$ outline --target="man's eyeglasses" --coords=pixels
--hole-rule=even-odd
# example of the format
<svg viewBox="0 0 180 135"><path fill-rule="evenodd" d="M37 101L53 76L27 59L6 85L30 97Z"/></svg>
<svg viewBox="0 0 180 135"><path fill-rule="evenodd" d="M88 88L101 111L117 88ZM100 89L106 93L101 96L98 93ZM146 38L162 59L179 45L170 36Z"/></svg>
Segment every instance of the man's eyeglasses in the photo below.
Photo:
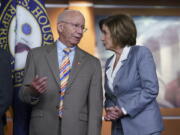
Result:
<svg viewBox="0 0 180 135"><path fill-rule="evenodd" d="M84 33L85 32L87 31L87 27L86 29L84 25L75 24L70 22L62 21L60 22L62 22L70 25L77 29L78 28L82 29Z"/></svg>

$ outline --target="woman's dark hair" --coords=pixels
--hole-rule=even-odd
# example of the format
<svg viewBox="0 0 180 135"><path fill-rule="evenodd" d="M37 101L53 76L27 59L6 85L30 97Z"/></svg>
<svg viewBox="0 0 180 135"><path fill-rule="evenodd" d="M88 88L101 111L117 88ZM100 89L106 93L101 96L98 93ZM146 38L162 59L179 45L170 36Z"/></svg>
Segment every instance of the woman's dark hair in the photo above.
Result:
<svg viewBox="0 0 180 135"><path fill-rule="evenodd" d="M101 20L99 23L99 26L102 31L102 29L103 25L107 26L110 31L112 40L115 45L121 45L121 47L124 47L128 45L128 46L132 46L136 45L136 41L137 33L136 27L132 18L132 17L126 14L118 14L120 15L116 15L110 16Z"/></svg>

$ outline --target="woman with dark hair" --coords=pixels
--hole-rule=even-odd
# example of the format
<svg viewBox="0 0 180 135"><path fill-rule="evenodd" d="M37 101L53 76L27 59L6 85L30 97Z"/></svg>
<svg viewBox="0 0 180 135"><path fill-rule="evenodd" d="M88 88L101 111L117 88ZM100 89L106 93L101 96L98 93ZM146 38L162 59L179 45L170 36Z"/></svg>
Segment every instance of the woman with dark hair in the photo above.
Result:
<svg viewBox="0 0 180 135"><path fill-rule="evenodd" d="M102 36L101 39L106 49L114 52L114 55L107 60L105 67L105 108L106 112L105 117L104 115L105 120L112 121L112 135L160 135L163 128L163 124L162 119L158 105L156 99L159 89L158 85L158 81L156 73L156 69L152 54L148 48L141 46L136 45L136 40L137 34L136 27L132 18L129 15L123 14L108 17L100 21L99 25L102 32Z"/></svg>

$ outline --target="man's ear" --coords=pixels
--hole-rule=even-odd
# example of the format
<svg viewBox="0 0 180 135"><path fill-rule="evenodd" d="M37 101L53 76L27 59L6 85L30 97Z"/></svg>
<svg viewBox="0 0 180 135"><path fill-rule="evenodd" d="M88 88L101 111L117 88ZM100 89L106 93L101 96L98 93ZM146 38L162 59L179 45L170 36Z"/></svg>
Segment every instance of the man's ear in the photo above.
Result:
<svg viewBox="0 0 180 135"><path fill-rule="evenodd" d="M63 24L62 23L58 23L57 28L59 32L62 32L63 30Z"/></svg>

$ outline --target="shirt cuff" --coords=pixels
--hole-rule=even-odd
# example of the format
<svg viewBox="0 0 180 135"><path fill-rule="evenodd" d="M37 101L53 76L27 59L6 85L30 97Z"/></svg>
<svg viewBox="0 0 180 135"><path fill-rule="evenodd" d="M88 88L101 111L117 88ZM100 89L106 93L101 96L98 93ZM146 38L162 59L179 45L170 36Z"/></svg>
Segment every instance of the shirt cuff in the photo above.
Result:
<svg viewBox="0 0 180 135"><path fill-rule="evenodd" d="M126 112L125 108L121 107L121 109L124 115L127 115L127 110Z"/></svg>

